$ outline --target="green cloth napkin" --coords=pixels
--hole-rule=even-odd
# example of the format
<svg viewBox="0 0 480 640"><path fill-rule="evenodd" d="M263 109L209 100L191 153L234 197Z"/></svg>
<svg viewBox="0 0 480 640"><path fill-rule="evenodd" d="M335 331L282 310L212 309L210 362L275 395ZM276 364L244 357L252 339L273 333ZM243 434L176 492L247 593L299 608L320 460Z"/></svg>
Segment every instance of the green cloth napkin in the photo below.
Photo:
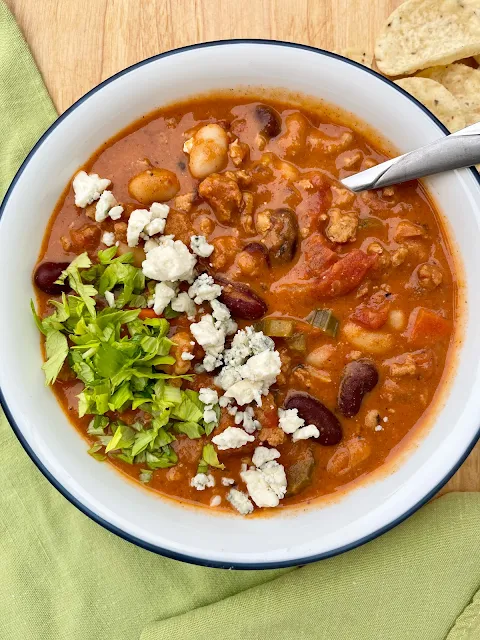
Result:
<svg viewBox="0 0 480 640"><path fill-rule="evenodd" d="M46 481L21 448L3 414L0 414L0 435L2 458L0 465L0 638L7 640L208 640L218 637L224 640L289 639L342 640L472 640L480 638L480 538L480 494L451 494L428 505L409 520L381 538L344 555L301 568L259 572L237 572L209 569L172 561L140 549L101 528L75 509ZM24 156L56 115L30 53L8 9L0 2L0 199Z"/></svg>

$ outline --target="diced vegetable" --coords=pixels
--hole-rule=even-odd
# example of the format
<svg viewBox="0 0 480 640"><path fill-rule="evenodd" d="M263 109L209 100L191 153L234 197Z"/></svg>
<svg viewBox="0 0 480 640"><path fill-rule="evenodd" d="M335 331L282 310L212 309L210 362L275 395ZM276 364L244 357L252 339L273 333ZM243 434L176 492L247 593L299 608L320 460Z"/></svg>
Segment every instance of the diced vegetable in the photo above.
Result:
<svg viewBox="0 0 480 640"><path fill-rule="evenodd" d="M292 351L296 351L302 353L306 353L307 344L306 337L304 333L297 332L287 339L287 343L289 347Z"/></svg>
<svg viewBox="0 0 480 640"><path fill-rule="evenodd" d="M296 462L289 466L286 471L287 479L287 497L296 495L305 489L312 481L313 472L315 464L315 460L311 448L307 448L304 452L300 454Z"/></svg>
<svg viewBox="0 0 480 640"><path fill-rule="evenodd" d="M339 327L339 320L334 316L332 311L328 309L315 309L305 318L306 322L323 331L328 335L332 337L336 337Z"/></svg>
<svg viewBox="0 0 480 640"><path fill-rule="evenodd" d="M258 331L262 331L266 336L287 338L293 335L295 327L294 321L286 319L266 318L260 322L256 323L255 328Z"/></svg>
<svg viewBox="0 0 480 640"><path fill-rule="evenodd" d="M433 343L441 339L447 338L450 334L451 330L451 323L434 311L421 307L417 307L410 315L409 323L407 329L408 340L412 343L425 344L426 341Z"/></svg>

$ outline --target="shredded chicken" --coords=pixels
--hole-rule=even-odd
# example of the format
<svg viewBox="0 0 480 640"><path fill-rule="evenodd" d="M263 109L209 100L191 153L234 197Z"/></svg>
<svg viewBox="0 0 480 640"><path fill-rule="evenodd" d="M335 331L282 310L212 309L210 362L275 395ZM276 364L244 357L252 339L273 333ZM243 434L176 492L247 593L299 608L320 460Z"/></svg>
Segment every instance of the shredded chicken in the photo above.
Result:
<svg viewBox="0 0 480 640"><path fill-rule="evenodd" d="M239 141L237 137L229 146L229 155L233 163L236 167L240 166L247 157L249 153L249 148L248 144Z"/></svg>
<svg viewBox="0 0 480 640"><path fill-rule="evenodd" d="M443 275L441 269L435 265L430 263L426 263L421 265L418 269L417 274L418 282L421 287L427 290L433 290L441 284L443 280Z"/></svg>
<svg viewBox="0 0 480 640"><path fill-rule="evenodd" d="M213 173L201 182L199 186L199 195L211 206L220 222L229 222L232 218L234 214L238 212L242 203L242 195L239 187L236 181L231 178L221 174Z"/></svg>
<svg viewBox="0 0 480 640"><path fill-rule="evenodd" d="M337 208L334 208L329 211L329 223L325 231L327 238L331 241L337 243L347 243L355 240L358 226L358 217L357 213L352 211L344 212Z"/></svg>
<svg viewBox="0 0 480 640"><path fill-rule="evenodd" d="M396 242L399 242L406 238L418 237L425 236L425 232L424 228L411 222L407 220L403 220L398 224L396 229L394 238Z"/></svg>
<svg viewBox="0 0 480 640"><path fill-rule="evenodd" d="M174 208L187 213L191 211L196 195L194 191L188 193L176 196L174 200Z"/></svg>

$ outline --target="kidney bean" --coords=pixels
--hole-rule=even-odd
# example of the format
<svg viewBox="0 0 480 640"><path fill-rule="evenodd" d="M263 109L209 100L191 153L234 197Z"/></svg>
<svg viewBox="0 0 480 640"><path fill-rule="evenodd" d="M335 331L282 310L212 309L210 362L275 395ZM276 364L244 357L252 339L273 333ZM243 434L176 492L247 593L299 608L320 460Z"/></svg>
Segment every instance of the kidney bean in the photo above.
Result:
<svg viewBox="0 0 480 640"><path fill-rule="evenodd" d="M268 307L264 300L254 292L246 285L241 283L233 283L224 278L216 276L215 279L223 288L220 299L229 309L233 317L251 320L256 320L262 317L267 311Z"/></svg>
<svg viewBox="0 0 480 640"><path fill-rule="evenodd" d="M278 135L281 130L281 119L278 113L271 107L266 105L261 104L256 106L255 111L255 116L261 126L260 133L268 138L272 138Z"/></svg>
<svg viewBox="0 0 480 640"><path fill-rule="evenodd" d="M274 210L265 210L257 214L255 224L257 231L263 235L262 242L267 249L270 259L272 263L283 264L291 261L295 253L298 236L298 225L296 216L294 212L287 208L281 208Z"/></svg>
<svg viewBox="0 0 480 640"><path fill-rule="evenodd" d="M300 417L304 419L306 424L313 424L318 428L320 435L313 440L324 446L328 446L337 444L341 441L343 434L341 424L335 415L317 399L307 393L294 391L288 395L285 404L285 409L297 409Z"/></svg>
<svg viewBox="0 0 480 640"><path fill-rule="evenodd" d="M63 285L57 285L55 282L64 270L69 266L69 262L45 262L37 266L34 277L34 283L39 289L46 293L54 295L58 295L69 290L68 282Z"/></svg>
<svg viewBox="0 0 480 640"><path fill-rule="evenodd" d="M338 398L338 407L340 411L344 416L349 418L354 416L359 412L364 395L373 390L377 384L379 379L378 372L373 363L364 359L351 362L345 366L339 389Z"/></svg>

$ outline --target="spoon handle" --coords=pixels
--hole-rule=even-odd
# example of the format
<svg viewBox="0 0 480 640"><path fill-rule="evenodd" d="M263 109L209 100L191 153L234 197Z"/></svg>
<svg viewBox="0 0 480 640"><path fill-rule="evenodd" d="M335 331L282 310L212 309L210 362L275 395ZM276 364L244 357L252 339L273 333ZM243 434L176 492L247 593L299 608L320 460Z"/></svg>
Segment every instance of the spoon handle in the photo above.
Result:
<svg viewBox="0 0 480 640"><path fill-rule="evenodd" d="M447 171L471 166L480 163L480 123L476 123L457 132L437 140L425 146L385 162L341 180L342 184L351 191L356 192L384 187L414 179Z"/></svg>

